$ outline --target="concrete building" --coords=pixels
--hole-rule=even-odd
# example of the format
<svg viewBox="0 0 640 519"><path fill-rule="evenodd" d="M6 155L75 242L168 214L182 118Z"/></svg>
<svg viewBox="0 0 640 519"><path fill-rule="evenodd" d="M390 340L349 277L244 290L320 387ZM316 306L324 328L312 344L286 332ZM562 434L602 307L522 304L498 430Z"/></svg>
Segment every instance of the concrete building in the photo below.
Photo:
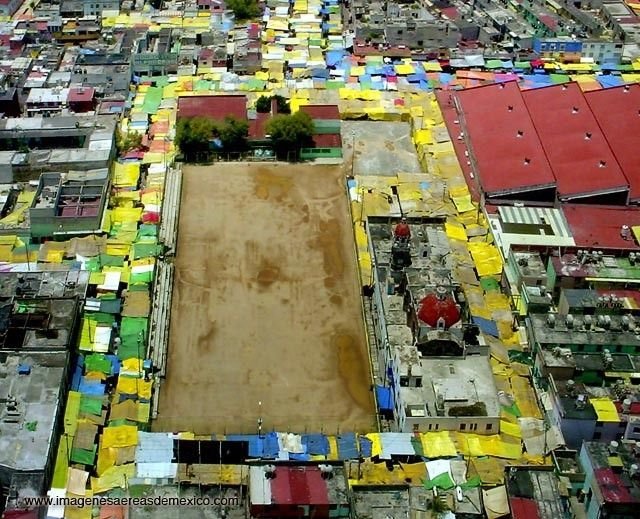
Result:
<svg viewBox="0 0 640 519"><path fill-rule="evenodd" d="M80 54L72 67L71 85L91 88L95 88L97 93L107 97L116 97L127 98L132 77L132 66L130 62L130 55L127 51L117 52L109 52L105 50L90 54Z"/></svg>
<svg viewBox="0 0 640 519"><path fill-rule="evenodd" d="M69 92L69 88L54 87L52 88L35 88L31 89L26 101L26 112L28 117L33 117L37 116L48 117L60 114L67 106Z"/></svg>
<svg viewBox="0 0 640 519"><path fill-rule="evenodd" d="M63 174L59 173L45 173L41 175L35 198L29 212L31 235L36 238L49 237L64 234L76 234L97 233L101 230L107 198L109 182L109 173L107 168L78 173L72 172Z"/></svg>
<svg viewBox="0 0 640 519"><path fill-rule="evenodd" d="M580 62L580 60L585 58L590 59L597 63L612 63L617 64L621 62L623 54L623 41L607 39L581 39L564 36L552 38L547 37L534 39L533 44L533 50L543 58L552 58L564 62Z"/></svg>
<svg viewBox="0 0 640 519"><path fill-rule="evenodd" d="M608 292L589 290L564 290L559 294L558 313L530 314L526 319L530 345L532 349L535 376L548 379L548 398L550 417L561 430L567 446L578 449L582 441L609 440L640 437L640 428L636 431L638 410L636 403L640 381L640 340L636 332L636 316L625 308L636 307L635 297L629 292Z"/></svg>
<svg viewBox="0 0 640 519"><path fill-rule="evenodd" d="M17 118L0 120L0 150L8 152L0 157L3 161L0 170L5 172L2 182L8 183L12 182L38 179L42 172L85 171L109 167L110 162L115 153L114 133L116 122L116 116L100 116L90 117L60 116L47 118Z"/></svg>
<svg viewBox="0 0 640 519"><path fill-rule="evenodd" d="M161 28L157 32L150 30L136 40L136 44L133 50L132 65L134 74L142 76L166 75L172 73L176 73L178 68L178 47L179 49L177 34L173 32L171 28Z"/></svg>
<svg viewBox="0 0 640 519"><path fill-rule="evenodd" d="M72 18L101 15L103 10L118 11L120 8L120 0L61 0L60 9L61 16L65 18Z"/></svg>
<svg viewBox="0 0 640 519"><path fill-rule="evenodd" d="M400 242L394 236L394 222L383 218L369 218L367 228L373 263L372 301L371 308L375 331L378 373L382 374L380 383L376 388L380 413L390 429L406 432L421 432L451 430L473 432L479 434L495 434L499 432L500 407L486 348L480 341L475 328L469 324L459 287L452 281L449 260L449 244L442 225L432 221L417 219L410 221L410 240Z"/></svg>
<svg viewBox="0 0 640 519"><path fill-rule="evenodd" d="M413 49L430 50L448 49L456 46L461 37L460 28L452 21L436 17L421 4L408 5L394 2L386 3L373 2L368 4L354 6L356 17L356 39L374 44L382 44Z"/></svg>
<svg viewBox="0 0 640 519"><path fill-rule="evenodd" d="M637 517L638 507L640 503L640 451L635 442L630 443L614 441L608 444L597 442L585 442L582 446L580 452L580 462L584 470L585 476L584 488L586 513L587 519L597 519L607 517L614 517L618 519L631 519Z"/></svg>
<svg viewBox="0 0 640 519"><path fill-rule="evenodd" d="M68 383L69 356L76 336L80 305L86 294L89 273L76 271L18 274L0 273L1 326L0 362L2 405L0 409L0 485L10 508L16 498L41 495L48 489L59 440Z"/></svg>

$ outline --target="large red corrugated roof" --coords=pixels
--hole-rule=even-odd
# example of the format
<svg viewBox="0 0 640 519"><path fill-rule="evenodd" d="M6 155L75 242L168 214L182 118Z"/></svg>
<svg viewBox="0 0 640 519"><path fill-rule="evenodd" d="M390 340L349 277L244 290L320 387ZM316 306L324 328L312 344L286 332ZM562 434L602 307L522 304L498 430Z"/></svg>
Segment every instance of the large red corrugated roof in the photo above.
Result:
<svg viewBox="0 0 640 519"><path fill-rule="evenodd" d="M516 81L483 86L458 92L455 95L464 118L464 129L468 134L480 184L484 192L491 196L528 191L535 189L554 187L555 180L551 167L543 151L537 134L528 112L519 88ZM458 139L459 135L452 133L452 140Z"/></svg>
<svg viewBox="0 0 640 519"><path fill-rule="evenodd" d="M320 470L316 467L307 466L305 467L288 467L280 466L276 468L276 477L271 480L271 489L272 503L278 505L282 504L305 505L328 505L329 501L327 485L327 481L322 478Z"/></svg>
<svg viewBox="0 0 640 519"><path fill-rule="evenodd" d="M640 153L638 153L638 144L640 137L640 83L585 93L585 97L590 107L605 135L630 185L630 201L640 201Z"/></svg>
<svg viewBox="0 0 640 519"><path fill-rule="evenodd" d="M530 90L521 93L556 178L559 198L567 200L581 197L618 192L628 190L628 183L622 171L577 83L566 84Z"/></svg>
<svg viewBox="0 0 640 519"><path fill-rule="evenodd" d="M232 116L240 120L247 120L246 105L247 101L245 95L210 95L206 96L180 97L178 103L178 118L189 117L203 116L218 120L222 120L227 116Z"/></svg>
<svg viewBox="0 0 640 519"><path fill-rule="evenodd" d="M594 247L614 249L636 250L640 249L633 238L626 240L621 236L621 229L624 224L630 227L640 225L640 209L623 206L609 206L578 204L562 204L562 209L577 247Z"/></svg>

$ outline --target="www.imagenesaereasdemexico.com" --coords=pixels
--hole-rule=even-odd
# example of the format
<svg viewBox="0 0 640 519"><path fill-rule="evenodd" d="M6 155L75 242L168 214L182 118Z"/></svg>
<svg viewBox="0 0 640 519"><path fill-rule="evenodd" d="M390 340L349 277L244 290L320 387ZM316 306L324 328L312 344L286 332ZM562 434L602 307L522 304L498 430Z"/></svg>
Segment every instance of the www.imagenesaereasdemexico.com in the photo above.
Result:
<svg viewBox="0 0 640 519"><path fill-rule="evenodd" d="M238 497L209 497L205 496L191 497L174 497L164 496L142 497L103 497L99 496L85 497L73 497L44 496L40 497L26 497L21 500L20 505L27 508L34 507L67 506L82 508L86 507L103 506L121 506L134 507L157 506L196 507L223 506L231 506L236 507L240 506L240 501Z"/></svg>

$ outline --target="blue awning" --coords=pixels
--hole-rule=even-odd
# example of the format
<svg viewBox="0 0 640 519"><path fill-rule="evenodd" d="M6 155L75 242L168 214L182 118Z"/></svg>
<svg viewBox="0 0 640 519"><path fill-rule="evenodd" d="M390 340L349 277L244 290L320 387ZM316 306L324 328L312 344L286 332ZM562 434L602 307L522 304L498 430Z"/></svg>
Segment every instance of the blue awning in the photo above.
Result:
<svg viewBox="0 0 640 519"><path fill-rule="evenodd" d="M394 409L394 405L393 394L390 388L376 385L376 394L378 406L379 410L386 410L391 411Z"/></svg>

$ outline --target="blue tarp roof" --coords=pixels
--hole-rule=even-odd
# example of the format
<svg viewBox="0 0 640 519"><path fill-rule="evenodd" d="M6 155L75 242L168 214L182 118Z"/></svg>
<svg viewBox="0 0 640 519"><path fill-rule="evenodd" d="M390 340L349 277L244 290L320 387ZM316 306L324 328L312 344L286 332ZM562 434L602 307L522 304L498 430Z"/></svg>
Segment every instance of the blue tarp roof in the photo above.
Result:
<svg viewBox="0 0 640 519"><path fill-rule="evenodd" d="M480 317L474 316L473 319L474 323L479 327L482 332L491 335L495 337L499 337L499 334L497 324L495 321L490 320Z"/></svg>
<svg viewBox="0 0 640 519"><path fill-rule="evenodd" d="M393 410L394 406L393 391L392 393L391 388L378 385L376 385L376 397L379 410Z"/></svg>
<svg viewBox="0 0 640 519"><path fill-rule="evenodd" d="M359 443L361 456L366 458L371 457L372 451L372 442L368 438L361 436L359 438Z"/></svg>
<svg viewBox="0 0 640 519"><path fill-rule="evenodd" d="M105 391L105 385L99 382L91 379L87 379L83 377L80 381L78 389L79 392L84 394L91 395L100 396L104 395Z"/></svg>
<svg viewBox="0 0 640 519"><path fill-rule="evenodd" d="M344 51L340 50L334 51L336 50L332 51L328 51L325 56L326 62L328 67L334 66L341 61L344 55Z"/></svg>
<svg viewBox="0 0 640 519"><path fill-rule="evenodd" d="M301 441L303 445L306 445L306 449L309 454L314 455L327 455L329 452L329 445L328 440L325 435L319 434L310 434L306 435L303 435Z"/></svg>
<svg viewBox="0 0 640 519"><path fill-rule="evenodd" d="M349 459L353 459L359 457L359 453L357 444L356 439L356 435L353 433L346 433L336 437L338 448L338 456L340 460Z"/></svg>
<svg viewBox="0 0 640 519"><path fill-rule="evenodd" d="M624 84L624 81L620 77L612 75L600 75L595 77L603 88L609 88L619 86Z"/></svg>

